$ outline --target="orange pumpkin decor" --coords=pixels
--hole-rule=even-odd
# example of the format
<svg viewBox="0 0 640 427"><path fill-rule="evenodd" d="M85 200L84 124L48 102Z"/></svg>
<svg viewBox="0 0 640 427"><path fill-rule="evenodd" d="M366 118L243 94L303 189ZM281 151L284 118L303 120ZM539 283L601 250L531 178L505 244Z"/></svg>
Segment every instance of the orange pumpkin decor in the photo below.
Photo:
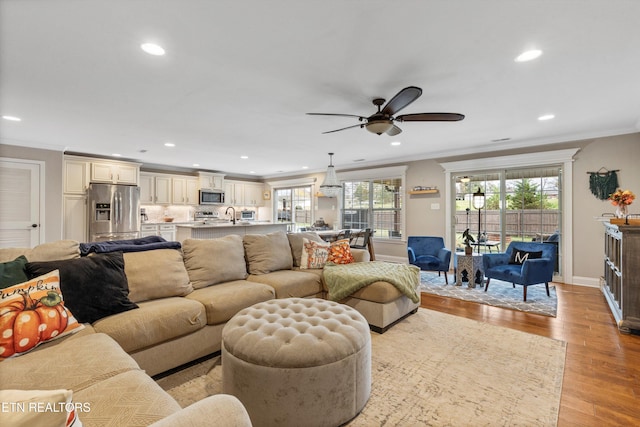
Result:
<svg viewBox="0 0 640 427"><path fill-rule="evenodd" d="M0 310L0 358L5 358L31 350L41 343L53 339L62 335L66 332L71 320L76 321L65 307L59 288L59 279L56 271L40 277L31 281L2 290ZM75 322L75 327L83 327Z"/></svg>

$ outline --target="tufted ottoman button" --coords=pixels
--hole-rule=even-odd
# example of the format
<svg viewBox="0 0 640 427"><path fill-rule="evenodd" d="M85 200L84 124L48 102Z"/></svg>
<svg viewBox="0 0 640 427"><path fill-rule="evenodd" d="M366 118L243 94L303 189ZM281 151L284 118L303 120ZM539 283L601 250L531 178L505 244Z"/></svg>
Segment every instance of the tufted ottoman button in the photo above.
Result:
<svg viewBox="0 0 640 427"><path fill-rule="evenodd" d="M353 308L335 302L318 299L288 298L262 302L241 311L228 321L222 332L222 359L223 393L237 396L248 411L254 426L338 426L350 420L360 412L369 398L371 387L371 343L368 321Z"/></svg>

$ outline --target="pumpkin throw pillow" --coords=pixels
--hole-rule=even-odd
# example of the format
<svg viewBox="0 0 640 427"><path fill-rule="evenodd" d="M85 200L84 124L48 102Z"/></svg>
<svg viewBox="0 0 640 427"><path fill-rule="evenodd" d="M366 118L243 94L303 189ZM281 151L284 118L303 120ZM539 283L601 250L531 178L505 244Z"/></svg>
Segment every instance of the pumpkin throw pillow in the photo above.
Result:
<svg viewBox="0 0 640 427"><path fill-rule="evenodd" d="M321 243L304 238L302 240L302 253L300 259L300 269L320 269L324 267L328 258L330 245L327 243Z"/></svg>
<svg viewBox="0 0 640 427"><path fill-rule="evenodd" d="M122 252L112 252L68 260L27 263L26 268L30 277L37 277L54 270L60 270L61 289L65 299L65 306L72 311L77 320L82 323L92 323L104 317L137 308L139 307L128 299L129 290L124 261Z"/></svg>
<svg viewBox="0 0 640 427"><path fill-rule="evenodd" d="M65 306L60 286L59 272L56 270L47 274L23 283L0 290L0 360L22 354L47 341L55 339L84 328Z"/></svg>
<svg viewBox="0 0 640 427"><path fill-rule="evenodd" d="M350 249L349 239L342 239L331 243L329 250L329 253L327 261L328 263L341 264L347 264L352 263L355 261Z"/></svg>

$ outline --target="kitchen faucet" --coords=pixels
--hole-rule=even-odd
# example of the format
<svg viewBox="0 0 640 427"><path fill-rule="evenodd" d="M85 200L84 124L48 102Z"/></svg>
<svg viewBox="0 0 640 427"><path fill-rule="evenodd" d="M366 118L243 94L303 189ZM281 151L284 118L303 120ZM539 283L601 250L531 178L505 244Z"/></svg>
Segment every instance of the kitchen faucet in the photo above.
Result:
<svg viewBox="0 0 640 427"><path fill-rule="evenodd" d="M235 208L233 207L228 207L225 212L225 215L228 215L230 208L233 212L232 219L231 221L234 226L236 223L236 215Z"/></svg>

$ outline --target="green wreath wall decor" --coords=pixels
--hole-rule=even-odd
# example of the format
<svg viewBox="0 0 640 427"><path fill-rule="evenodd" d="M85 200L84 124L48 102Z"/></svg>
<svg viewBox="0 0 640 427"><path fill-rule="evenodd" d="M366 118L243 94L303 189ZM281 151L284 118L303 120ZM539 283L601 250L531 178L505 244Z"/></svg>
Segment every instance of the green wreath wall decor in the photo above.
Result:
<svg viewBox="0 0 640 427"><path fill-rule="evenodd" d="M600 200L607 200L612 193L615 192L618 187L617 170L608 171L602 167L598 172L586 172L590 175L589 180L589 187L593 195Z"/></svg>

